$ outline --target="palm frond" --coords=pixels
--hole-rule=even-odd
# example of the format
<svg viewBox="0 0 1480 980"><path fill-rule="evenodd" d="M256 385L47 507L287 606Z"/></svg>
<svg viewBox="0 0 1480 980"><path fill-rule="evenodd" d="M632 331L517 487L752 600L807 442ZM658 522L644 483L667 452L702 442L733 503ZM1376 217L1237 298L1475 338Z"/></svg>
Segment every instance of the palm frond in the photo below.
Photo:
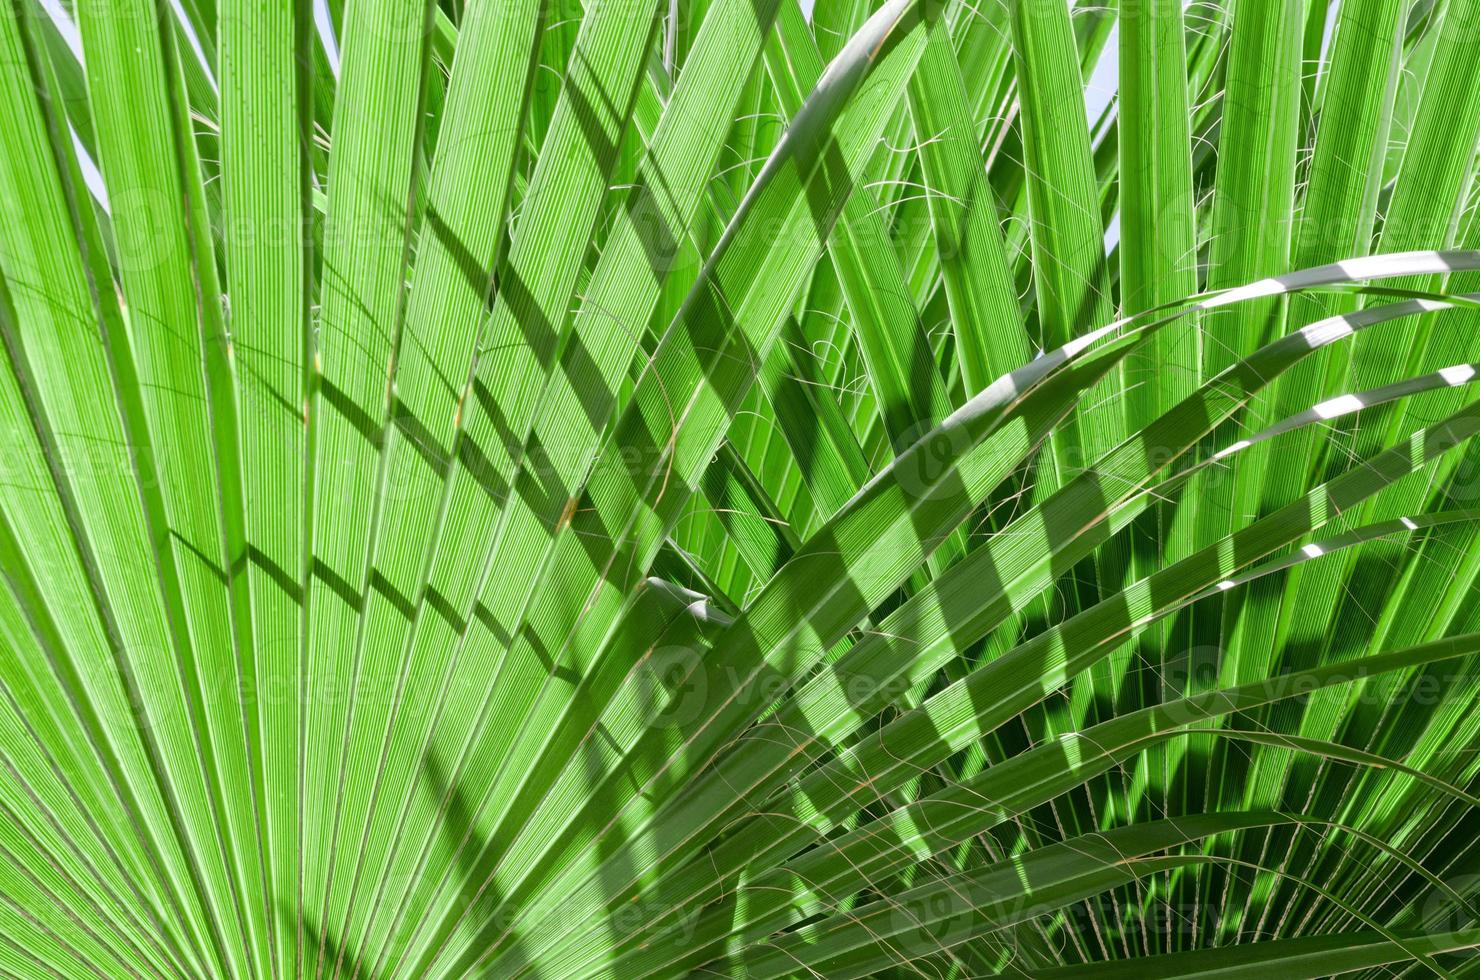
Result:
<svg viewBox="0 0 1480 980"><path fill-rule="evenodd" d="M1131 2L903 0L328 0L10 0L0 26L0 973L27 978L859 977L1476 975L1480 714L1480 512L1475 503L1480 366L1480 91L1472 75L1480 0Z"/></svg>

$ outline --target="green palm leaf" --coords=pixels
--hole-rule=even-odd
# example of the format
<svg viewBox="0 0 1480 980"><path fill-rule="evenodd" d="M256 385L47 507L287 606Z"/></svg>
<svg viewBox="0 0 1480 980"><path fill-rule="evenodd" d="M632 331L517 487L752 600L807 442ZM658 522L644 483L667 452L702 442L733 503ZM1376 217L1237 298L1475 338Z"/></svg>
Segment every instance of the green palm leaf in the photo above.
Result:
<svg viewBox="0 0 1480 980"><path fill-rule="evenodd" d="M1480 299L1480 88L1474 86L1475 0L1234 0L1106 5L1028 0L635 0L585 4L528 0L9 0L0 37L0 974L28 978L830 977L1476 975L1480 706L1480 449Z"/></svg>

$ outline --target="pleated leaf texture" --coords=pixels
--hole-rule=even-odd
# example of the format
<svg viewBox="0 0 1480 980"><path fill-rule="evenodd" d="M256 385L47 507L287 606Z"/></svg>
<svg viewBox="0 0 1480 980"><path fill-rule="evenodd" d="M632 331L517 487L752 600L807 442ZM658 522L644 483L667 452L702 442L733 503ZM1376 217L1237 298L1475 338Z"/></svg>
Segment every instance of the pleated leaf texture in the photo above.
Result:
<svg viewBox="0 0 1480 980"><path fill-rule="evenodd" d="M97 0L3 0L0 55L0 976L73 980L448 980L458 978L1480 977L1480 405L1479 0Z"/></svg>

